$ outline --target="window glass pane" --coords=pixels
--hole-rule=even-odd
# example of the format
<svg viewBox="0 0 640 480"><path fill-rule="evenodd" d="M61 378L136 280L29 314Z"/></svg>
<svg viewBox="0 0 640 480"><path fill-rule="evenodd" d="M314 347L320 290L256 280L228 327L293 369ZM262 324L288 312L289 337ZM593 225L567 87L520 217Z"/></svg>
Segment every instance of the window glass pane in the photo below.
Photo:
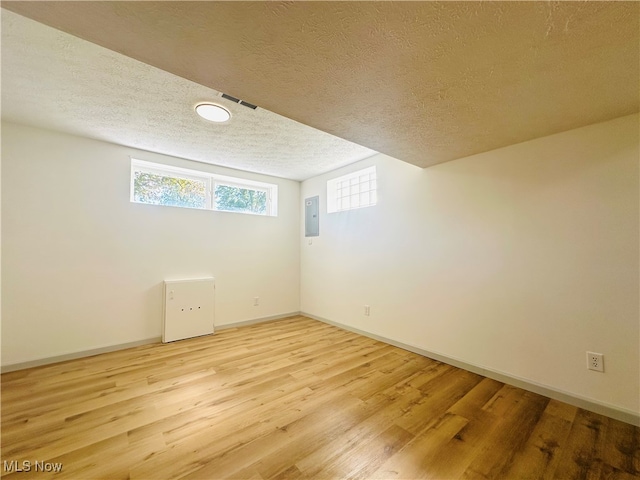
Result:
<svg viewBox="0 0 640 480"><path fill-rule="evenodd" d="M376 168L373 166L327 181L327 212L330 213L371 206L376 204Z"/></svg>
<svg viewBox="0 0 640 480"><path fill-rule="evenodd" d="M136 171L134 177L134 201L143 203L160 205L199 208L206 208L206 180L187 179L144 172Z"/></svg>
<svg viewBox="0 0 640 480"><path fill-rule="evenodd" d="M217 184L215 188L215 209L225 211L255 213L262 214L266 214L267 208L267 195L265 191L256 190L248 188L243 188L229 185Z"/></svg>

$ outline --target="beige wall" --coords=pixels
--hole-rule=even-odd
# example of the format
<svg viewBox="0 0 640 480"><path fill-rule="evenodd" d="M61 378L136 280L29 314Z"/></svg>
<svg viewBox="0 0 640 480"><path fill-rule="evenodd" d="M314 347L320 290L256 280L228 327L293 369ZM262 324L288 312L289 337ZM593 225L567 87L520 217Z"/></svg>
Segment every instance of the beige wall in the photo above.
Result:
<svg viewBox="0 0 640 480"><path fill-rule="evenodd" d="M216 326L299 311L299 183L199 164L83 138L12 124L2 124L2 364L7 365L147 339L160 336L162 321L162 284L163 279L213 275L216 279ZM270 217L134 204L129 201L130 177L130 157L275 183L279 184L279 217ZM254 307L252 299L260 296L260 307Z"/></svg>
<svg viewBox="0 0 640 480"><path fill-rule="evenodd" d="M301 247L301 311L475 365L627 411L639 412L639 244L638 115L634 115L507 147L422 170L382 155L304 182L301 197L321 195L320 236L310 245L303 237ZM377 207L326 215L326 180L369 165L378 166L379 200ZM586 370L587 350L604 353L606 374ZM370 305L371 317L363 316L364 304Z"/></svg>

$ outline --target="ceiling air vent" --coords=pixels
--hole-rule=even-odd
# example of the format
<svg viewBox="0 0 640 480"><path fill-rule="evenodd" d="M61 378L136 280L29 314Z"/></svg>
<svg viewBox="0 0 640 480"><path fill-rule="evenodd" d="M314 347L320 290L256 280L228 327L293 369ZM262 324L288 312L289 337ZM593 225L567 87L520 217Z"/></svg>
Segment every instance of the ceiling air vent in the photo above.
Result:
<svg viewBox="0 0 640 480"><path fill-rule="evenodd" d="M227 94L223 93L221 94L222 98L224 98L234 102L235 103L240 103L240 100Z"/></svg>
<svg viewBox="0 0 640 480"><path fill-rule="evenodd" d="M254 110L258 107L257 106L229 95L222 92L221 96L226 99L252 109Z"/></svg>

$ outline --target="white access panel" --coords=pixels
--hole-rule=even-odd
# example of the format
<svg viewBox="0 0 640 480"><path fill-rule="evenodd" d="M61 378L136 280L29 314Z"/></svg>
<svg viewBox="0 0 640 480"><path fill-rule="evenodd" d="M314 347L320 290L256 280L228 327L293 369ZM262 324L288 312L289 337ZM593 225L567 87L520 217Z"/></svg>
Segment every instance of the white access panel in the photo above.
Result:
<svg viewBox="0 0 640 480"><path fill-rule="evenodd" d="M215 285L214 278L204 278L202 279L195 279L172 281L165 281L164 296L164 316L162 340L164 343L214 333L214 313Z"/></svg>

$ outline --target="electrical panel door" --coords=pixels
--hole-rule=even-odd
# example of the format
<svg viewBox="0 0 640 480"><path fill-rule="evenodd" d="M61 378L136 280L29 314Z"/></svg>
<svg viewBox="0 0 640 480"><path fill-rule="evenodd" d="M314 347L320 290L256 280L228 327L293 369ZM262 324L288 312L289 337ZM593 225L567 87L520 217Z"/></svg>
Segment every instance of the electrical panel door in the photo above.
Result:
<svg viewBox="0 0 640 480"><path fill-rule="evenodd" d="M305 199L305 236L308 237L319 236L319 196L315 196Z"/></svg>

